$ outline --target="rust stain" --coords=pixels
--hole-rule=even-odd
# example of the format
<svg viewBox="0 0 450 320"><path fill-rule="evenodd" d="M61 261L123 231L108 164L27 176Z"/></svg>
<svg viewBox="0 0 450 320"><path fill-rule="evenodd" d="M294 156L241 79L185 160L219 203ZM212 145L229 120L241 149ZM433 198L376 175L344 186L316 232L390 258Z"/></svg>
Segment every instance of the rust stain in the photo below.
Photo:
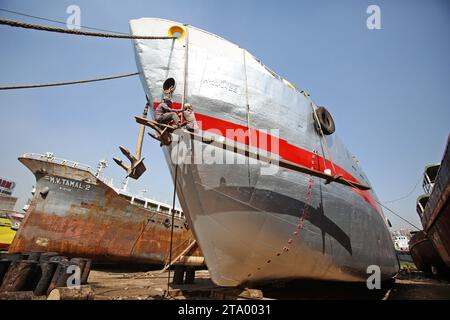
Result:
<svg viewBox="0 0 450 320"><path fill-rule="evenodd" d="M83 202L82 201L81 206L82 208L89 209L95 209L101 211L106 211L105 209L101 207L94 204L90 204Z"/></svg>
<svg viewBox="0 0 450 320"><path fill-rule="evenodd" d="M98 187L104 189L104 205L92 204L82 201L71 203L68 210L61 212L49 212L40 208L49 208L38 195L33 199L26 216L9 249L11 253L35 250L55 251L63 255L88 257L98 261L121 261L160 264L166 264L170 246L170 238L171 228L164 225L167 215L155 213L132 204L118 195L102 182L98 182ZM179 254L194 240L192 232L184 227L184 219L175 218L177 228L174 228L172 257ZM197 256L202 256L201 252L197 247L190 255Z"/></svg>

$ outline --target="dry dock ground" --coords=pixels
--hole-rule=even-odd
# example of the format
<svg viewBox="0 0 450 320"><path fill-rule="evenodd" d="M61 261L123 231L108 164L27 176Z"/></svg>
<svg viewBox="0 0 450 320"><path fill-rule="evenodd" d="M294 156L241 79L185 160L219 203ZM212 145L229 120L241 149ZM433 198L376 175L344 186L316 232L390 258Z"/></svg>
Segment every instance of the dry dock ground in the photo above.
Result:
<svg viewBox="0 0 450 320"><path fill-rule="evenodd" d="M290 300L294 299L303 300L332 299L409 300L421 299L450 300L450 282L446 280L428 278L419 273L399 275L392 283L383 283L381 290L368 290L365 284L356 284L329 282L307 281L293 281L271 285L248 288L225 288L216 286L211 281L207 270L200 270L196 272L196 279L194 284L174 285L170 284L169 291L170 296L166 296L168 271L162 272L158 270L146 271L122 270L109 267L92 270L88 281L95 293L95 299L104 300L119 300L136 299L141 300L164 299L281 299Z"/></svg>

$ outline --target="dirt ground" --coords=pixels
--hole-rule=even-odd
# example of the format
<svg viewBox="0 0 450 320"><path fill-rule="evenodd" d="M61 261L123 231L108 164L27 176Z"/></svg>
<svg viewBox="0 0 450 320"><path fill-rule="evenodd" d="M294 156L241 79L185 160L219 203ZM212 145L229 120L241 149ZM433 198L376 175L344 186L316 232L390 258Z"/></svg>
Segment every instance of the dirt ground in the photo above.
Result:
<svg viewBox="0 0 450 320"><path fill-rule="evenodd" d="M450 300L450 281L428 278L420 273L398 275L394 282L383 283L381 290L368 290L365 284L310 281L291 281L257 287L253 287L249 290L245 288L225 288L216 286L211 281L207 270L200 270L196 272L196 279L194 284L186 285L168 285L168 271L162 272L158 270L147 271L121 270L108 268L94 269L89 276L89 282L95 293L95 299L104 300L126 300L130 299L139 300L167 299L253 299L319 300L352 299L377 300ZM168 287L170 295L166 295Z"/></svg>

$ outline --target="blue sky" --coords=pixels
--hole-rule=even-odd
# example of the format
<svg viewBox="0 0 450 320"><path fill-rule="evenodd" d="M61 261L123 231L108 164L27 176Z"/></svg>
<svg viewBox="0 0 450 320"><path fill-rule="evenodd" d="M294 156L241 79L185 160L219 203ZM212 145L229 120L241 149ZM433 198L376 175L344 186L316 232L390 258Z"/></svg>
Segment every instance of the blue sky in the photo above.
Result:
<svg viewBox="0 0 450 320"><path fill-rule="evenodd" d="M450 113L450 1L281 1L87 1L50 1L0 0L0 8L17 11L56 20L67 21L66 7L73 4L80 6L82 25L128 33L129 19L144 17L160 17L190 24L219 35L245 48L284 78L309 91L317 104L327 106L335 119L338 135L358 158L380 199L385 202L406 195L420 178L425 165L440 162L449 133ZM15 194L23 205L35 181L31 173L16 160L24 152L44 153L51 150L56 156L96 166L99 159L106 158L110 164L105 173L119 184L124 174L112 161L112 157L120 155L117 146L121 144L134 149L138 128L132 117L141 113L145 103L143 91L138 77L74 86L0 92L1 147L0 176L17 182ZM0 26L0 86L73 80L135 72L136 66L130 40L103 39L56 34ZM148 189L147 195L169 203L172 193L172 184L158 144L147 139L143 152L148 170L138 182L130 182L130 190ZM409 197L388 205L414 224L420 225L415 209L415 199L422 191L419 184ZM381 30L370 30L366 27L367 7L373 3L381 8ZM59 26L52 23L0 12L0 17L41 24ZM408 227L405 223L386 212L395 228Z"/></svg>

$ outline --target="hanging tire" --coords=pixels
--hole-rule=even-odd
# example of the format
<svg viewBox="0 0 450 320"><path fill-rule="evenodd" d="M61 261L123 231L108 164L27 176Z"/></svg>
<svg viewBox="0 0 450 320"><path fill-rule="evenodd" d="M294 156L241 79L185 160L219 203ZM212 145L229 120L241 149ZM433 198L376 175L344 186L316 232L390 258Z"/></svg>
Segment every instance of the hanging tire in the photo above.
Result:
<svg viewBox="0 0 450 320"><path fill-rule="evenodd" d="M321 106L316 109L316 113L319 123L320 126L324 135L332 135L335 131L335 124L333 119L331 115L325 107ZM320 130L318 130L319 132L320 134Z"/></svg>
<svg viewBox="0 0 450 320"><path fill-rule="evenodd" d="M166 219L165 220L163 224L166 228L170 228L171 227L171 223L169 219L168 218Z"/></svg>

